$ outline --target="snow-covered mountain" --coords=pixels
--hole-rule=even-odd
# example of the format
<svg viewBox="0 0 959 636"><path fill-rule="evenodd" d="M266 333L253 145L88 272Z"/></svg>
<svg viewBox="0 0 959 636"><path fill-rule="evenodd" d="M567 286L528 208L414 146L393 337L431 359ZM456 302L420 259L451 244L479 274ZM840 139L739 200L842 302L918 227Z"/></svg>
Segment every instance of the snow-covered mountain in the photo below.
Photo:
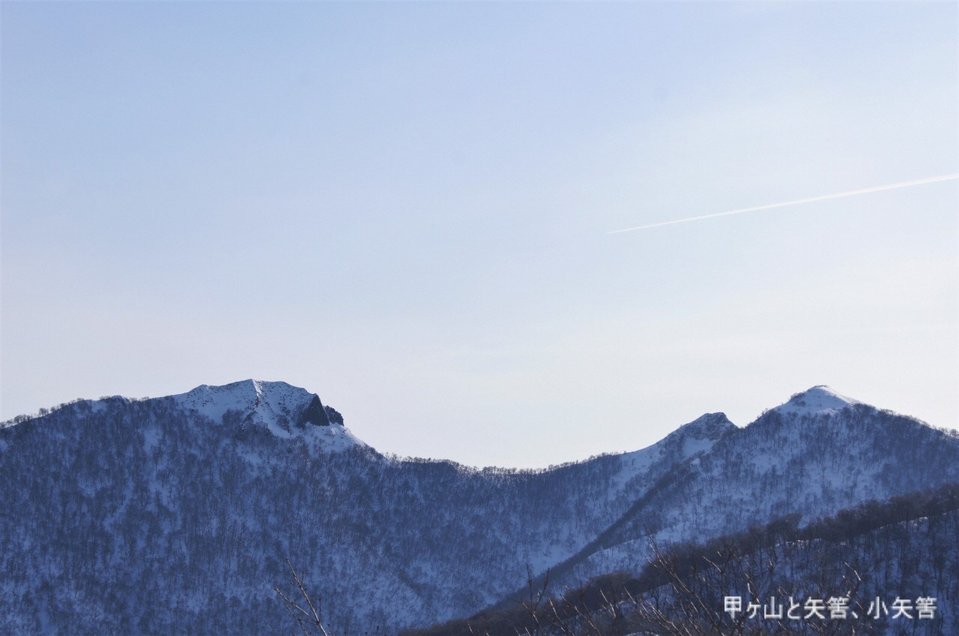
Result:
<svg viewBox="0 0 959 636"><path fill-rule="evenodd" d="M650 557L651 545L694 541L737 532L797 513L803 525L868 500L882 500L959 481L959 437L955 433L934 429L915 419L880 410L841 395L822 385L795 395L787 402L768 411L748 426L729 432L703 453L675 466L661 481L639 498L629 512L572 559L554 568L553 581L558 587L579 585L594 576L614 571L640 572Z"/></svg>
<svg viewBox="0 0 959 636"><path fill-rule="evenodd" d="M664 547L639 575L617 571L593 579L583 587L564 592L559 599L526 595L521 603L494 608L481 614L427 628L407 631L403 636L505 636L534 633L544 636L579 634L610 636L628 634L866 634L948 636L959 631L959 485L951 484L936 489L893 498L884 502L870 501L800 528L797 514L730 535ZM741 598L743 613L727 606L726 597ZM818 599L824 608L820 613L811 599Z"/></svg>
<svg viewBox="0 0 959 636"><path fill-rule="evenodd" d="M467 615L503 599L525 584L528 565L536 574L552 568L556 580L568 585L612 570L642 568L650 535L665 543L717 536L796 511L809 521L867 499L880 499L959 480L959 438L914 420L860 404L822 387L813 387L740 430L721 414L707 414L642 451L600 457L543 471L474 469L443 461L405 460L383 455L351 435L339 414L313 394L285 383L248 380L220 387L202 386L182 395L142 400L115 398L70 403L0 429L0 543L0 632L141 633L271 633L288 629L289 619L272 586L291 587L286 562L288 558L322 602L326 621L340 631L396 630Z"/></svg>

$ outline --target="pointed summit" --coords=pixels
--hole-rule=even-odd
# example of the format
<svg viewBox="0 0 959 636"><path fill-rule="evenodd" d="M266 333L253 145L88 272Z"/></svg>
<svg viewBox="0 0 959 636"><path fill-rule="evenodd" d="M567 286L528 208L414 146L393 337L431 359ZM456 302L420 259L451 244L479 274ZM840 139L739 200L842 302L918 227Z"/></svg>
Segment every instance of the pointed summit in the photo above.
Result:
<svg viewBox="0 0 959 636"><path fill-rule="evenodd" d="M682 456L689 457L712 446L719 438L729 431L737 429L736 425L730 421L723 412L707 413L694 420L680 427L666 438L667 443L680 445Z"/></svg>
<svg viewBox="0 0 959 636"><path fill-rule="evenodd" d="M738 428L728 418L724 412L717 412L715 413L706 413L698 418L679 427L673 434L681 434L685 436L711 440L715 440L728 430Z"/></svg>
<svg viewBox="0 0 959 636"><path fill-rule="evenodd" d="M825 385L817 385L803 392L794 394L789 401L773 409L781 414L800 415L831 415L851 406L862 403L857 400L841 395Z"/></svg>

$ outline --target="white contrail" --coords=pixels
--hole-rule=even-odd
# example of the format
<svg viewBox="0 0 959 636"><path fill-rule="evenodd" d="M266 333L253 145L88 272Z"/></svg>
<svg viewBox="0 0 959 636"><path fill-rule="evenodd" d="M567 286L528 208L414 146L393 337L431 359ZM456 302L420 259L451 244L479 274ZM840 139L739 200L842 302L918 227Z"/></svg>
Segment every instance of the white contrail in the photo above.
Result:
<svg viewBox="0 0 959 636"><path fill-rule="evenodd" d="M738 209L698 216L654 223L610 231L607 234L615 234L642 230L720 217L804 204L902 188L922 185L959 179L959 173L950 174L872 187L794 200L790 201Z"/></svg>

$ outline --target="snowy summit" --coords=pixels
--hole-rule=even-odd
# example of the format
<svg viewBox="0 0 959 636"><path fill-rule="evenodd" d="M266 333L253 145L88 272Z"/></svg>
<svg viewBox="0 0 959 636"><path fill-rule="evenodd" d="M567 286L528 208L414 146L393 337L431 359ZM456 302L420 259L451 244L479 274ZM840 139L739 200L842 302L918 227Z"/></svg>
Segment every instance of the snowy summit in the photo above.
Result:
<svg viewBox="0 0 959 636"><path fill-rule="evenodd" d="M799 415L832 415L846 408L860 403L859 401L842 395L822 384L811 388L804 392L795 394L788 401L774 410L782 414Z"/></svg>
<svg viewBox="0 0 959 636"><path fill-rule="evenodd" d="M959 438L893 412L858 406L852 415L853 401L821 386L796 395L777 409L791 415L758 419L740 429L720 413L708 413L642 450L602 456L541 471L478 470L439 460L404 459L380 454L351 435L338 413L310 391L281 382L246 380L222 386L201 386L180 395L134 400L118 397L70 403L0 429L0 483L17 485L0 491L0 521L0 634L154 634L187 633L266 634L284 631L290 617L268 583L290 586L287 558L324 598L350 600L331 604L324 618L332 626L390 633L423 628L514 601L531 574L560 590L576 588L613 572L639 578L655 555L654 547L700 543L793 519L804 526L868 502L923 495L959 482ZM948 586L907 576L914 588L898 589L897 557L851 547L848 557L875 563L889 575L861 593L865 599L884 592L940 597L942 609L958 605ZM911 529L889 554L917 554ZM948 547L955 511L935 530ZM953 620L937 633L959 633ZM62 579L64 589L47 584Z"/></svg>
<svg viewBox="0 0 959 636"><path fill-rule="evenodd" d="M289 417L306 409L311 402L319 397L304 389L282 382L272 382L249 379L220 386L200 385L187 393L171 396L181 407L191 410L218 422L227 411L239 411L245 415L252 413L255 419L262 422L274 420L281 416ZM318 423L327 424L328 420Z"/></svg>
<svg viewBox="0 0 959 636"><path fill-rule="evenodd" d="M180 408L196 413L217 423L222 422L228 413L234 413L243 421L266 428L277 437L286 438L305 436L324 440L325 450L339 450L365 445L344 428L342 418L336 410L323 405L318 395L284 382L249 379L220 386L202 385L186 393L170 396Z"/></svg>

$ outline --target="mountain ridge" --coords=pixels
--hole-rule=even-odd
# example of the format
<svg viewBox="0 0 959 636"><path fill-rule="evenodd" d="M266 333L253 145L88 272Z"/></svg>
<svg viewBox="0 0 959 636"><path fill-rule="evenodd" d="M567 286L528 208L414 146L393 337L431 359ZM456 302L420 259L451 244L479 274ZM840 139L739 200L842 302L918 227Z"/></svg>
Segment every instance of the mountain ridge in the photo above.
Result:
<svg viewBox="0 0 959 636"><path fill-rule="evenodd" d="M284 437L290 435L289 424L290 416L297 425L308 423L320 426L341 425L357 443L366 444L350 432L345 425L343 416L334 408L323 403L318 394L301 387L282 381L248 378L221 385L201 384L187 391L168 395L136 398L119 395L104 396L98 399L81 398L50 408L41 408L38 414L16 416L0 423L0 429L28 421L39 419L64 407L85 403L96 409L98 404L106 400L119 400L127 402L139 402L159 400L173 400L180 406L216 423L220 423L229 412L238 411L243 418L266 427L273 433ZM639 449L606 451L598 456L634 453L655 445L684 430L690 435L694 430L701 436L699 429L708 430L707 435L716 435L721 427L744 428L760 420L771 411L786 415L807 417L838 412L846 408L861 405L912 419L932 428L937 428L921 420L870 405L838 393L826 385L817 385L793 394L785 403L767 409L757 418L742 427L731 421L723 411L708 412L678 427L659 440ZM515 470L511 467L490 465L479 467L445 458L430 458L435 461L450 461L460 466L484 470ZM559 464L534 470L543 470L588 460L593 457L584 457ZM288 420L278 429L274 419ZM310 415L304 419L304 412L312 408Z"/></svg>
<svg viewBox="0 0 959 636"><path fill-rule="evenodd" d="M712 537L785 515L801 513L804 523L869 498L889 497L959 480L959 438L909 418L857 403L803 415L772 409L742 428L720 413L703 415L642 450L599 456L545 470L475 469L444 461L419 461L380 454L333 420L336 411L324 405L325 418L300 418L320 397L285 383L263 385L251 380L156 399L79 401L0 430L0 481L17 486L0 490L0 508L19 512L0 518L0 631L43 632L38 615L75 633L274 632L288 619L272 590L288 577L285 562L288 557L311 587L331 602L325 610L331 626L399 629L471 614L511 596L526 580L528 566L537 577L552 568L556 585L572 587L599 574L643 567L650 537L667 544ZM157 599L155 608L142 606L144 596Z"/></svg>

